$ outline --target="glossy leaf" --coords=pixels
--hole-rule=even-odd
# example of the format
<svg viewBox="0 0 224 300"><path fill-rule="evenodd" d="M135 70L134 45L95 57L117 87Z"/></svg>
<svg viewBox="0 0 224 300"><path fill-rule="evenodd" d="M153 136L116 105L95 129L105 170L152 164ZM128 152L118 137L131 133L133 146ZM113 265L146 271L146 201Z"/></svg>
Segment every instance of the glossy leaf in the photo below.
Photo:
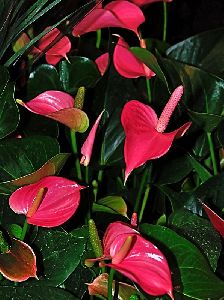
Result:
<svg viewBox="0 0 224 300"><path fill-rule="evenodd" d="M30 299L35 300L56 300L54 299L61 300L79 300L79 299L63 289L47 286L34 286L30 285L32 286L21 287L6 286L1 286L0 293L0 297L5 300L13 300L11 299L15 298L18 300Z"/></svg>
<svg viewBox="0 0 224 300"><path fill-rule="evenodd" d="M0 192L9 193L13 191L17 188L21 186L29 184L34 183L43 178L44 177L58 174L62 168L68 158L70 154L66 153L60 153L53 157L49 160L40 168L34 172L16 179L9 181L0 183Z"/></svg>
<svg viewBox="0 0 224 300"><path fill-rule="evenodd" d="M76 230L71 234L64 232L45 230L43 229L39 231L37 238L35 241L35 246L39 249L42 254L42 259L43 269L39 271L41 275L45 277L39 279L43 282L46 282L48 285L55 286L61 285L76 269L80 262L80 260L85 249L86 244L88 237L88 233L87 228L81 228Z"/></svg>
<svg viewBox="0 0 224 300"><path fill-rule="evenodd" d="M27 95L28 99L31 99L44 92L48 90L62 90L62 87L57 69L54 66L46 64L42 64L37 67L34 71L30 73L29 78L27 84L28 84L27 89Z"/></svg>
<svg viewBox="0 0 224 300"><path fill-rule="evenodd" d="M195 298L199 300L203 300L207 298L214 299L221 298L224 294L224 282L219 279L211 270L209 265L206 259L196 246L170 229L159 226L144 224L141 227L141 232L153 238L162 248L165 253L172 253L172 259L170 256L169 262L171 266L171 270L173 271L173 279L176 284L175 295L179 294L191 298Z"/></svg>
<svg viewBox="0 0 224 300"><path fill-rule="evenodd" d="M196 66L206 71L214 74L219 77L224 78L224 69L223 50L224 44L223 37L224 29L221 28L216 29L204 32L188 38L185 40L169 48L167 51L168 56L182 62L187 64Z"/></svg>
<svg viewBox="0 0 224 300"><path fill-rule="evenodd" d="M0 116L1 114L0 123L0 139L3 138L13 132L17 127L19 120L19 113L14 97L14 83L10 81L9 74L6 68L5 68L1 66L0 69L1 74L0 83Z"/></svg>
<svg viewBox="0 0 224 300"><path fill-rule="evenodd" d="M29 174L35 171L39 168L50 159L54 156L59 153L59 146L56 140L52 138L44 136L36 136L32 137L19 139L13 139L6 141L0 143L0 154L1 152L0 160L0 181L2 182L16 179Z"/></svg>
<svg viewBox="0 0 224 300"><path fill-rule="evenodd" d="M195 124L206 132L212 132L219 124L223 119L223 116L213 114L205 113L200 113L192 111L189 109L188 108L188 113L191 119Z"/></svg>
<svg viewBox="0 0 224 300"><path fill-rule="evenodd" d="M180 235L186 238L195 244L207 258L214 272L216 269L222 246L221 244L221 240L219 236L215 231L209 221L192 213L185 209L181 209L172 214L169 218L169 224L173 230L174 230Z"/></svg>
<svg viewBox="0 0 224 300"><path fill-rule="evenodd" d="M114 214L120 214L126 217L127 217L127 206L123 198L119 196L107 196L107 197L100 199L95 203L93 203L93 211L96 212L106 212Z"/></svg>
<svg viewBox="0 0 224 300"><path fill-rule="evenodd" d="M80 198L80 191L83 187L79 185L75 182L62 177L53 176L49 176L43 178L36 182L20 188L13 192L9 199L9 205L14 212L20 214L25 214L27 219L27 223L39 226L48 227L53 227L61 225L69 219L75 212L79 206ZM43 192L40 192L43 188Z"/></svg>
<svg viewBox="0 0 224 300"><path fill-rule="evenodd" d="M0 254L0 271L3 275L3 276L12 281L21 282L26 280L31 277L36 277L36 273L37 269L36 264L36 257L31 247L25 243L16 239L12 238L11 243L10 250L3 254Z"/></svg>
<svg viewBox="0 0 224 300"><path fill-rule="evenodd" d="M75 56L73 57L69 57L69 62L67 61L62 61L59 66L59 72L60 80L62 84L64 91L71 94L76 92L79 87L83 86L87 88L92 87L94 87L96 83L100 78L100 74L95 63L86 57Z"/></svg>

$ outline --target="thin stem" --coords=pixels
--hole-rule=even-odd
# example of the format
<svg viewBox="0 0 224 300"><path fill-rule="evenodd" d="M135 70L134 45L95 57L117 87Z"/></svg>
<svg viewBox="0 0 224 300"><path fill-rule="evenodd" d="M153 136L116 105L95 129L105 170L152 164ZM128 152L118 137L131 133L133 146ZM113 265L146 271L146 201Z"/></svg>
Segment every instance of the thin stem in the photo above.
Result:
<svg viewBox="0 0 224 300"><path fill-rule="evenodd" d="M102 182L103 174L103 170L100 170L98 173L98 182L101 183Z"/></svg>
<svg viewBox="0 0 224 300"><path fill-rule="evenodd" d="M26 218L23 225L23 227L20 239L21 240L23 241L25 238L27 230L28 230L29 224L28 225Z"/></svg>
<svg viewBox="0 0 224 300"><path fill-rule="evenodd" d="M96 48L99 49L100 48L101 40L101 29L100 29L96 31L97 36L96 41Z"/></svg>
<svg viewBox="0 0 224 300"><path fill-rule="evenodd" d="M76 157L77 155L78 155L77 142L76 137L76 133L72 130L70 130L71 143L72 149L72 150ZM75 160L75 165L77 174L77 178L80 180L82 180L82 176L80 163L78 158L77 156Z"/></svg>
<svg viewBox="0 0 224 300"><path fill-rule="evenodd" d="M215 151L214 146L212 139L211 133L209 132L207 132L207 136L210 152L210 156L212 161L213 171L214 175L217 175L218 173L217 163L215 155Z"/></svg>
<svg viewBox="0 0 224 300"><path fill-rule="evenodd" d="M147 187L145 191L145 193L143 199L142 205L139 215L139 223L141 223L144 212L148 198L149 193L150 189L150 187L148 184Z"/></svg>
<svg viewBox="0 0 224 300"><path fill-rule="evenodd" d="M167 32L167 5L166 1L163 1L163 41L166 42Z"/></svg>
<svg viewBox="0 0 224 300"><path fill-rule="evenodd" d="M147 179L148 169L146 168L143 175L141 180L140 185L136 199L134 210L134 212L137 212L138 213L140 202L141 197L143 190L144 187Z"/></svg>
<svg viewBox="0 0 224 300"><path fill-rule="evenodd" d="M85 181L88 185L89 181L89 170L88 166L86 167L85 168Z"/></svg>
<svg viewBox="0 0 224 300"><path fill-rule="evenodd" d="M113 280L115 272L116 271L112 268L111 267L108 281L108 300L113 300Z"/></svg>
<svg viewBox="0 0 224 300"><path fill-rule="evenodd" d="M146 83L147 95L149 104L150 104L152 100L151 91L150 80L146 78Z"/></svg>

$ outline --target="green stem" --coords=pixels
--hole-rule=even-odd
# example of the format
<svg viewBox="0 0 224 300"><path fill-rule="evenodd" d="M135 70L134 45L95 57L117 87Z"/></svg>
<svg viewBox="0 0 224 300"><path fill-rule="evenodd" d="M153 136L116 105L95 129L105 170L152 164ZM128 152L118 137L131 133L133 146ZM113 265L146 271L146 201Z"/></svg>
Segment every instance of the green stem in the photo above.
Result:
<svg viewBox="0 0 224 300"><path fill-rule="evenodd" d="M115 272L116 271L112 268L111 267L108 281L108 300L113 300L113 280Z"/></svg>
<svg viewBox="0 0 224 300"><path fill-rule="evenodd" d="M88 185L89 181L89 170L88 166L86 167L85 168L85 181Z"/></svg>
<svg viewBox="0 0 224 300"><path fill-rule="evenodd" d="M139 223L141 223L144 212L148 198L149 193L150 189L150 187L148 184L147 187L145 191L145 193L143 199L142 205L139 215Z"/></svg>
<svg viewBox="0 0 224 300"><path fill-rule="evenodd" d="M103 174L103 170L100 170L98 173L98 182L101 183L102 182Z"/></svg>
<svg viewBox="0 0 224 300"><path fill-rule="evenodd" d="M212 161L213 171L214 175L217 175L218 173L217 163L215 155L215 151L214 146L212 139L211 133L209 132L207 132L207 136L210 152L211 159Z"/></svg>
<svg viewBox="0 0 224 300"><path fill-rule="evenodd" d="M163 1L163 41L166 42L167 32L167 5L166 1Z"/></svg>
<svg viewBox="0 0 224 300"><path fill-rule="evenodd" d="M29 224L28 225L26 218L23 225L23 227L20 239L21 240L23 241L25 238L27 230L28 230Z"/></svg>
<svg viewBox="0 0 224 300"><path fill-rule="evenodd" d="M97 36L96 41L96 48L100 49L98 48L100 48L101 40L101 29L100 29L96 31Z"/></svg>
<svg viewBox="0 0 224 300"><path fill-rule="evenodd" d="M151 92L150 80L146 78L146 83L147 95L149 104L150 104L152 99Z"/></svg>
<svg viewBox="0 0 224 300"><path fill-rule="evenodd" d="M146 168L143 175L141 180L140 185L136 199L134 210L134 212L137 212L138 213L140 202L141 197L143 190L144 187L147 179L148 169Z"/></svg>
<svg viewBox="0 0 224 300"><path fill-rule="evenodd" d="M73 152L76 157L75 161L75 165L77 174L77 178L80 180L82 180L82 176L80 163L78 157L77 158L78 152L77 146L76 133L72 130L70 130L71 143L72 149Z"/></svg>

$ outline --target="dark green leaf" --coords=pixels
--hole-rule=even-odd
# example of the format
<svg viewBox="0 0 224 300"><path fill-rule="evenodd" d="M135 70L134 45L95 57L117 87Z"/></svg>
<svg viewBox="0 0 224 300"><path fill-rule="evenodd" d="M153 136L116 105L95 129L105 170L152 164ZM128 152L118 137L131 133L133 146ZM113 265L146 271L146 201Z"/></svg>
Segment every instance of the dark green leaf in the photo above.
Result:
<svg viewBox="0 0 224 300"><path fill-rule="evenodd" d="M59 153L59 146L56 140L52 138L44 136L35 136L35 137L16 139L16 138L6 141L0 142L0 181L2 182L15 179L31 173L38 169L47 161L54 156Z"/></svg>
<svg viewBox="0 0 224 300"><path fill-rule="evenodd" d="M31 286L17 287L1 286L0 293L0 298L3 300L10 300L14 299L19 300L29 299L36 300L67 300L79 300L79 299L75 297L68 292L62 289L53 287L43 286Z"/></svg>
<svg viewBox="0 0 224 300"><path fill-rule="evenodd" d="M0 139L3 138L8 135L16 129L19 121L19 113L14 97L14 83L10 82L9 81L9 75L7 69L1 66L0 67L0 71L1 75L0 80L0 130Z"/></svg>
<svg viewBox="0 0 224 300"><path fill-rule="evenodd" d="M82 57L76 56L74 57L69 57L69 62L67 61L62 61L59 66L59 70L60 78L64 91L65 91L72 94L72 93L76 93L77 89L82 86L87 87L85 88L94 87L96 83L100 78L100 74L95 63L89 59L85 57Z"/></svg>
<svg viewBox="0 0 224 300"><path fill-rule="evenodd" d="M69 234L65 232L53 231L43 229L39 231L38 235L35 241L35 245L39 250L42 256L42 262L43 266L42 275L44 276L43 281L45 284L53 286L57 286L63 283L69 276L73 272L74 272L79 264L85 248L88 236L88 232L87 228L82 228L78 229Z"/></svg>
<svg viewBox="0 0 224 300"><path fill-rule="evenodd" d="M208 179L212 177L212 176L208 170L198 161L192 156L189 153L188 158L188 159L194 169L200 178L202 182L204 182L208 180Z"/></svg>
<svg viewBox="0 0 224 300"><path fill-rule="evenodd" d="M219 124L223 119L223 116L216 115L214 114L204 113L200 113L192 111L189 109L188 108L188 113L191 119L195 124L206 132L212 132Z"/></svg>
<svg viewBox="0 0 224 300"><path fill-rule="evenodd" d="M141 227L141 232L145 234L157 242L157 244L167 258L173 273L173 281L175 289L175 294L183 294L183 295L194 299L203 300L208 299L217 300L224 296L224 282L219 279L212 271L206 259L196 246L170 229L156 225L143 224Z"/></svg>
<svg viewBox="0 0 224 300"><path fill-rule="evenodd" d="M48 64L43 64L39 66L32 72L30 74L27 86L27 99L29 100L35 97L39 94L45 91L50 90L62 90L62 87L57 69L53 66Z"/></svg>
<svg viewBox="0 0 224 300"><path fill-rule="evenodd" d="M167 87L169 91L169 89L168 84L165 76L161 68L160 67L156 58L152 53L145 49L138 47L131 47L130 49L132 53L146 65L159 77Z"/></svg>
<svg viewBox="0 0 224 300"><path fill-rule="evenodd" d="M218 233L214 229L209 220L204 219L198 216L193 214L187 210L182 209L172 214L169 218L169 223L172 229L173 229L178 233L194 243L206 256L210 264L215 272L217 265L219 257L221 252L222 246L220 237Z"/></svg>
<svg viewBox="0 0 224 300"><path fill-rule="evenodd" d="M220 77L224 78L224 56L223 58L224 41L223 37L224 33L224 28L222 28L204 32L189 38L171 47L167 51L167 53L170 57L185 63L196 66L216 75Z"/></svg>

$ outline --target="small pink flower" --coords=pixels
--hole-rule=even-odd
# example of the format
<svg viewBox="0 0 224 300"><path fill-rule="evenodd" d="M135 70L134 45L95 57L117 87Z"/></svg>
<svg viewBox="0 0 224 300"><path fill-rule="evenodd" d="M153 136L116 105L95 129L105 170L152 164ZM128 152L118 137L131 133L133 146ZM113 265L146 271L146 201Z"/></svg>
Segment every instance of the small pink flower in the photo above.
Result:
<svg viewBox="0 0 224 300"><path fill-rule="evenodd" d="M157 117L156 113L151 107L136 100L131 100L124 106L121 117L121 121L126 135L124 149L124 154L126 166L125 175L125 182L132 171L142 165L148 160L158 158L164 155L169 151L174 139L183 136L191 125L191 122L186 123L176 130L169 133L164 133L170 118L183 93L183 86L178 86L172 94L159 119Z"/></svg>
<svg viewBox="0 0 224 300"><path fill-rule="evenodd" d="M120 222L114 222L109 225L104 235L103 241L104 251L104 256L95 260L102 260L111 259L111 263L100 263L103 265L108 266L118 271L131 280L136 283L147 293L153 296L157 296L167 294L173 299L172 288L171 273L166 258L159 249L150 242L143 238L137 231L127 224Z"/></svg>
<svg viewBox="0 0 224 300"><path fill-rule="evenodd" d="M202 203L204 209L206 213L210 220L210 221L215 229L219 232L223 239L224 237L224 220L217 215L214 211L209 208L206 204Z"/></svg>
<svg viewBox="0 0 224 300"><path fill-rule="evenodd" d="M81 110L74 107L74 101L73 97L68 94L64 92L59 91L55 91L46 91L40 94L33 99L25 103L21 100L17 100L18 103L26 108L30 111L36 114L42 115L60 122L61 123L76 131L80 132L84 132L88 127L89 123L87 115Z"/></svg>
<svg viewBox="0 0 224 300"><path fill-rule="evenodd" d="M75 212L79 206L80 198L80 191L83 187L79 185L75 182L61 177L53 176L49 176L43 178L37 182L20 188L13 192L9 199L10 208L16 213L21 214L25 214L29 224L45 227L53 227L61 225L69 219Z"/></svg>
<svg viewBox="0 0 224 300"><path fill-rule="evenodd" d="M103 110L100 115L99 115L92 128L90 132L81 149L81 154L83 155L80 161L80 164L83 164L84 166L88 166L89 163L91 158L93 146L97 129L99 125L99 123L101 119L104 112L104 110Z"/></svg>
<svg viewBox="0 0 224 300"><path fill-rule="evenodd" d="M119 27L128 29L134 31L138 36L138 28L145 20L144 16L142 12L139 7L134 4L124 0L120 1L113 1L108 4L103 8L99 8L98 5L79 23L73 28L72 34L76 37L89 32L95 31L102 28L113 27Z"/></svg>
<svg viewBox="0 0 224 300"><path fill-rule="evenodd" d="M135 4L141 7L142 6L150 4L157 2L163 2L164 0L128 0ZM172 0L165 0L166 3L167 2L172 2Z"/></svg>
<svg viewBox="0 0 224 300"><path fill-rule="evenodd" d="M12 238L10 247L8 251L4 253L0 254L0 273L9 280L16 282L21 282L26 280L31 277L36 277L36 270L37 272L36 263L36 257L31 247L25 243L14 238Z"/></svg>
<svg viewBox="0 0 224 300"><path fill-rule="evenodd" d="M119 37L119 39L115 47L113 55L113 61L116 71L122 76L126 78L137 78L141 76L144 76L149 79L150 77L157 75L151 70L142 62L129 50L129 46L122 37ZM96 59L96 63L98 67L101 74L102 75L104 74L107 68L109 60L109 56L107 52Z"/></svg>

